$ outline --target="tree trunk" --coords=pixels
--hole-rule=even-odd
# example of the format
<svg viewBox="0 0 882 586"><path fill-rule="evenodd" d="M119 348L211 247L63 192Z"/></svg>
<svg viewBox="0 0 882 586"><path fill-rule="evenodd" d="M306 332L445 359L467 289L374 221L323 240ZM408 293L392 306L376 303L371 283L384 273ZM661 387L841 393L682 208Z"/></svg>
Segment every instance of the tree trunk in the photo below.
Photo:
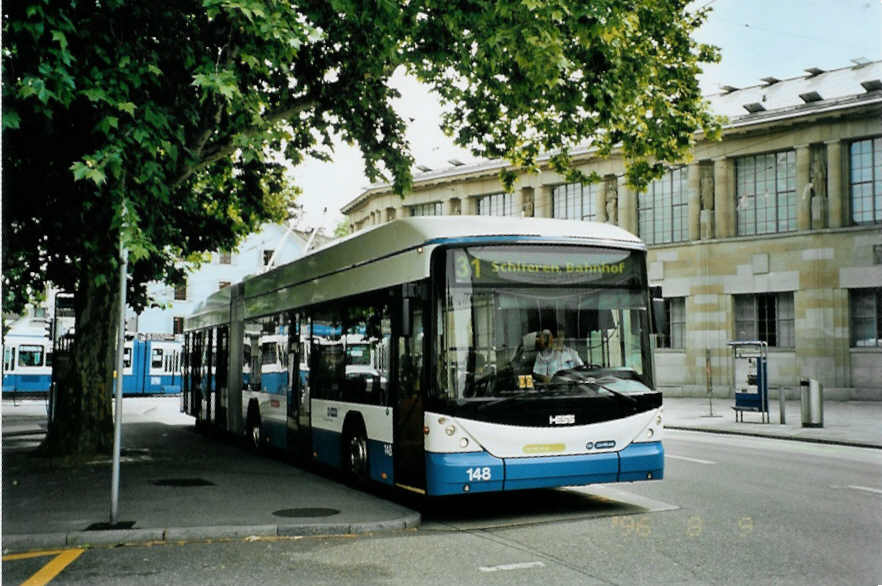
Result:
<svg viewBox="0 0 882 586"><path fill-rule="evenodd" d="M75 298L75 312L76 316L75 337L68 368L56 373L56 395L54 421L50 423L44 447L48 455L81 457L111 453L113 438L112 402L116 348L116 325L120 300L118 289L118 244L110 227L109 218L104 218L107 228L86 236L100 253L83 260Z"/></svg>

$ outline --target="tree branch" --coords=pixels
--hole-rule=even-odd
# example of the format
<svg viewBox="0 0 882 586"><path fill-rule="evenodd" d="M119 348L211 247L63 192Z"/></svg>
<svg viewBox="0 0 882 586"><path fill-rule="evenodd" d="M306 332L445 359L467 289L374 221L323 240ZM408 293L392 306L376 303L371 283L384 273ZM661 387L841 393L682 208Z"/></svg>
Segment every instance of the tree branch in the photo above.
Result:
<svg viewBox="0 0 882 586"><path fill-rule="evenodd" d="M198 151L199 160L194 164L184 169L180 175L174 179L171 185L172 189L177 188L193 174L233 154L237 148L235 139L239 137L252 137L258 135L273 124L290 119L293 116L318 104L319 100L311 96L304 97L269 113L263 117L261 124L231 137L225 142L205 150L204 147L209 135L213 132L213 128L207 128L200 136ZM219 118L219 110L215 118Z"/></svg>

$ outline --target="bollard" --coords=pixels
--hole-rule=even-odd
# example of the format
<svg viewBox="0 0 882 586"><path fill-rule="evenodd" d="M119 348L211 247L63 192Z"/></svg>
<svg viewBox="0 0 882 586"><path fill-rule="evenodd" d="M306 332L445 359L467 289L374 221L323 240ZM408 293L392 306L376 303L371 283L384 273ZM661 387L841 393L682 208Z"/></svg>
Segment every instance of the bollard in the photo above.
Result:
<svg viewBox="0 0 882 586"><path fill-rule="evenodd" d="M801 411L802 427L823 427L823 387L820 382L814 379L802 379L800 383L801 387Z"/></svg>

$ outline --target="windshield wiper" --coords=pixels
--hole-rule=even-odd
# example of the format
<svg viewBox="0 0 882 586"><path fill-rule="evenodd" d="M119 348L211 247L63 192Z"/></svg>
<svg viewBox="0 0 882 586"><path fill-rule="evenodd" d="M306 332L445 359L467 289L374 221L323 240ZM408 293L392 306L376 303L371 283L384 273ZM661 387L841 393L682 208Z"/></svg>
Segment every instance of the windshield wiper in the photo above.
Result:
<svg viewBox="0 0 882 586"><path fill-rule="evenodd" d="M497 398L493 400L482 402L477 406L477 410L481 410L504 403L524 399L528 396L531 397L535 397L539 395L539 393L535 391L526 391L524 392L517 393L510 396Z"/></svg>
<svg viewBox="0 0 882 586"><path fill-rule="evenodd" d="M599 388L619 398L627 400L633 404L637 404L637 399L629 394L618 391L601 382L614 382L621 379L612 375L606 375L599 379L594 377L588 376L580 380L563 380L557 381L553 380L549 384L551 385L564 384L572 386L583 384L591 385ZM584 364L567 370L581 372L598 370L599 369Z"/></svg>

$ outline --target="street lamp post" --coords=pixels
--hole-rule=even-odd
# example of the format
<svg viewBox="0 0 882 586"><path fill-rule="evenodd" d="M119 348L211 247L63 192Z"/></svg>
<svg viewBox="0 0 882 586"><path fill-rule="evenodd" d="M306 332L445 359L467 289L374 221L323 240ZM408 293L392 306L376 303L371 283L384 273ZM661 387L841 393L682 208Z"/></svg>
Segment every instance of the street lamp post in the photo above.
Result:
<svg viewBox="0 0 882 586"><path fill-rule="evenodd" d="M120 300L118 322L118 340L115 375L116 383L114 437L113 449L110 524L112 528L117 525L119 517L118 512L120 465L122 403L124 356L126 296L128 252L123 242L121 228L120 239ZM125 209L123 205L123 220L125 216Z"/></svg>

